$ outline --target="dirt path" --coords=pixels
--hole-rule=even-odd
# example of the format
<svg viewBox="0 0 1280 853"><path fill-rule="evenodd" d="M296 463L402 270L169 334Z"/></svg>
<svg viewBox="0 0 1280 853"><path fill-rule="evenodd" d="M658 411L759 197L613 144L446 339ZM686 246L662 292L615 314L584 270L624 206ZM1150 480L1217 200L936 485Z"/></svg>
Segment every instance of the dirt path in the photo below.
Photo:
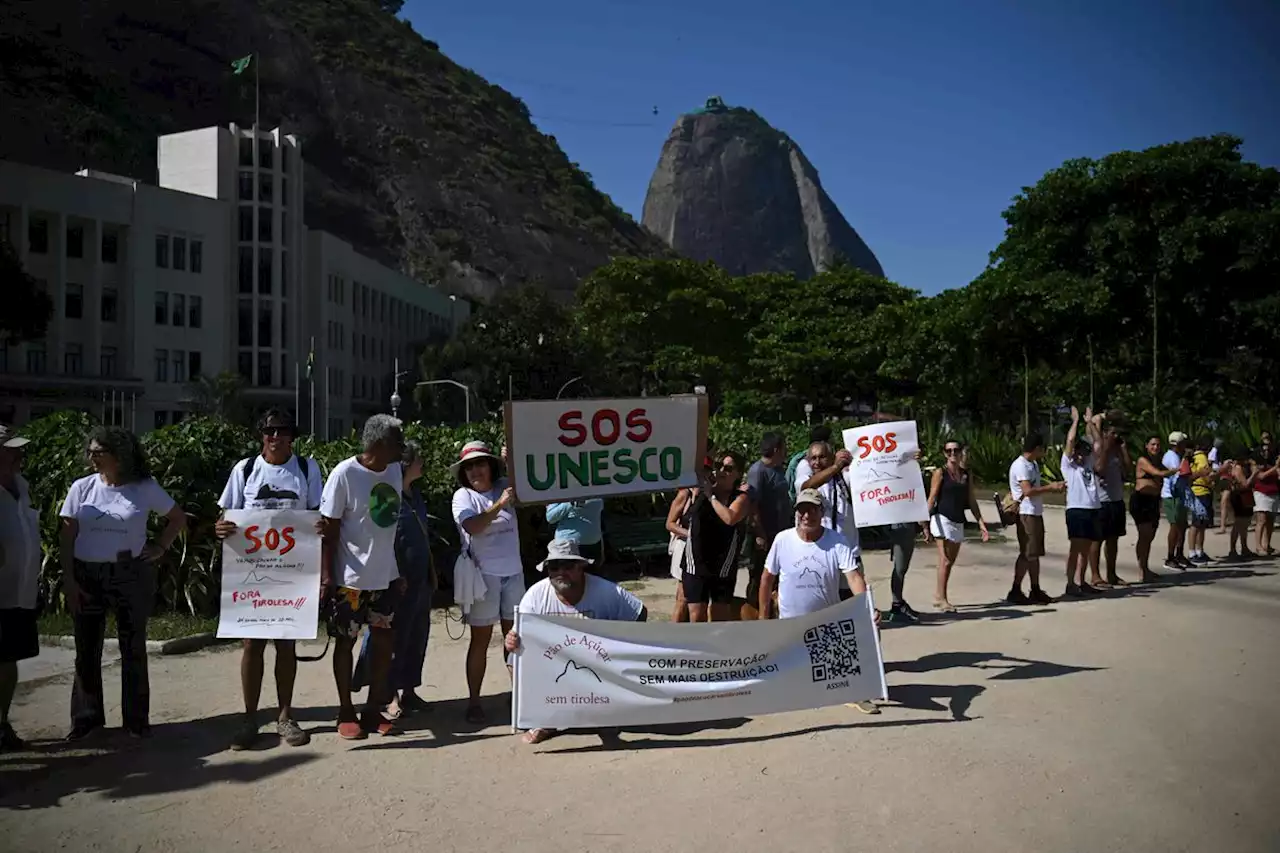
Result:
<svg viewBox="0 0 1280 853"><path fill-rule="evenodd" d="M959 614L884 633L891 701L880 716L868 717L843 707L624 734L624 747L606 750L594 736L567 736L527 748L502 725L474 732L461 719L463 645L435 625L424 695L440 700L401 737L346 744L331 733L335 699L327 663L303 666L296 704L316 739L303 749L271 745L250 754L225 751L239 702L236 654L222 649L180 658L152 658L155 740L137 745L112 732L86 751L48 742L22 755L0 755L0 824L8 849L77 851L370 850L390 844L413 850L562 850L885 851L1274 851L1280 848L1280 751L1275 709L1280 699L1280 582L1274 562L1189 572L1160 585L1037 609L1001 606L1013 545L965 546L951 588ZM54 738L65 728L69 686L63 677L20 694L14 723L29 736ZM931 599L934 558L922 549L908 578L908 598L923 611ZM1064 547L1060 517L1050 515L1046 589L1060 593ZM495 719L509 700L502 668L492 665L487 690ZM656 612L670 607L670 583L652 579L640 593ZM879 599L886 599L887 556L875 553L868 565ZM1123 542L1121 572L1133 578L1132 537Z"/></svg>

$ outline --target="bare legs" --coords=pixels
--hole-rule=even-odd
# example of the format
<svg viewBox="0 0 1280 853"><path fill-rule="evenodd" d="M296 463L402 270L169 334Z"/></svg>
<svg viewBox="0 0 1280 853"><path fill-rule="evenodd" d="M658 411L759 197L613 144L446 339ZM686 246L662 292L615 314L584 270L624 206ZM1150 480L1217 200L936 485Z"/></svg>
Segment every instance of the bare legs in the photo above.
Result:
<svg viewBox="0 0 1280 853"><path fill-rule="evenodd" d="M265 650L269 641L264 639L245 639L243 645L241 668L242 689L246 716L253 717L258 711L265 666L264 662ZM276 650L274 671L279 712L278 717L281 721L291 719L291 705L297 668L295 641L287 640L273 640Z"/></svg>
<svg viewBox="0 0 1280 853"><path fill-rule="evenodd" d="M688 605L685 599L684 590L682 581L678 581L676 591L676 599L672 617L672 621L677 623L690 621L690 613Z"/></svg>
<svg viewBox="0 0 1280 853"><path fill-rule="evenodd" d="M948 593L949 579L962 543L954 543L940 537L936 539L939 563L938 564L934 603L936 608L945 612L952 612L956 609L949 602Z"/></svg>
<svg viewBox="0 0 1280 853"><path fill-rule="evenodd" d="M1186 526L1177 524L1171 524L1167 538L1167 562L1178 564L1178 568L1185 568L1182 564L1184 558L1184 546Z"/></svg>
<svg viewBox="0 0 1280 853"><path fill-rule="evenodd" d="M1078 589L1086 585L1086 573L1091 571L1094 576L1098 576L1098 569L1101 543L1087 539L1074 538L1069 540L1070 544L1066 567L1066 580L1068 593L1072 592L1073 587ZM1079 580L1075 580L1078 574Z"/></svg>
<svg viewBox="0 0 1280 853"><path fill-rule="evenodd" d="M487 666L487 656L494 626L473 626L471 628L470 641L466 658L466 674L469 692L467 719L472 722L484 722L484 714L480 704L480 697ZM509 633L514 623L510 620L501 619L501 627L503 636ZM504 663L507 659L507 654L504 650ZM511 668L508 664L509 673Z"/></svg>
<svg viewBox="0 0 1280 853"><path fill-rule="evenodd" d="M1271 538L1273 522L1272 514L1267 512L1257 512L1255 516L1255 552L1260 555L1268 555L1271 549Z"/></svg>
<svg viewBox="0 0 1280 853"><path fill-rule="evenodd" d="M1135 547L1136 554L1141 574L1141 581L1146 582L1157 580L1159 576L1150 570L1149 563L1151 549L1157 528L1157 523L1137 524L1138 532L1138 540Z"/></svg>

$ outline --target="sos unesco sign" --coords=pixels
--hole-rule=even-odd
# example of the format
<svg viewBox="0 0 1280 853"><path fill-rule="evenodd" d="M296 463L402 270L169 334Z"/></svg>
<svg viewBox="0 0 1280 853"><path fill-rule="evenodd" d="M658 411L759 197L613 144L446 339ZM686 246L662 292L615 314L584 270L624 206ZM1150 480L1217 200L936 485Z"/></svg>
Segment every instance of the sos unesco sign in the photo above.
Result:
<svg viewBox="0 0 1280 853"><path fill-rule="evenodd" d="M676 397L591 400L517 401L506 403L505 424L512 486L520 503L531 504L659 491L696 485L698 471L706 451L708 409L705 395L681 395Z"/></svg>

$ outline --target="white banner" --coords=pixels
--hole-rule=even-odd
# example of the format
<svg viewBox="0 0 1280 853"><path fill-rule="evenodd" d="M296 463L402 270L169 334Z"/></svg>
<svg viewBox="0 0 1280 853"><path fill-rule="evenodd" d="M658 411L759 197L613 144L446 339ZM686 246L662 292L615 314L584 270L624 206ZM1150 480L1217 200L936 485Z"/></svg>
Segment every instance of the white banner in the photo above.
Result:
<svg viewBox="0 0 1280 853"><path fill-rule="evenodd" d="M849 471L854 517L859 528L897 523L926 521L928 517L927 497L919 465L915 458L919 448L916 423L912 421L900 421L848 429L843 432L844 445L854 456Z"/></svg>
<svg viewBox="0 0 1280 853"><path fill-rule="evenodd" d="M808 616L783 620L691 624L622 622L516 613L516 628L522 647L516 658L512 716L518 728L573 728L705 721L805 709L886 697L879 640L873 621L871 595L864 594Z"/></svg>
<svg viewBox="0 0 1280 853"><path fill-rule="evenodd" d="M505 421L510 464L509 475L519 503L532 504L667 490L695 485L706 449L707 398L698 394L679 397L593 400L516 401L506 404Z"/></svg>
<svg viewBox="0 0 1280 853"><path fill-rule="evenodd" d="M221 608L217 636L224 638L314 639L317 633L321 559L321 538L313 529L319 513L313 511L227 510L224 517L237 524L237 532L223 541Z"/></svg>

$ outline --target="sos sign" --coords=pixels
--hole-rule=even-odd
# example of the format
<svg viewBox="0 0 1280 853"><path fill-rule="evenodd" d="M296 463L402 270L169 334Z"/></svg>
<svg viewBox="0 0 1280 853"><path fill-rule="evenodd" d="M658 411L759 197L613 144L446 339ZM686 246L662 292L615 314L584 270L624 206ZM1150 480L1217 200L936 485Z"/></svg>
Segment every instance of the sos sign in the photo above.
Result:
<svg viewBox="0 0 1280 853"><path fill-rule="evenodd" d="M285 527L281 529L269 528L262 534L260 525L254 525L245 529L244 534L250 546L245 550L245 554L253 554L265 549L280 556L287 554L295 547L296 543L293 526Z"/></svg>
<svg viewBox="0 0 1280 853"><path fill-rule="evenodd" d="M857 459L865 458L873 452L893 453L898 447L895 432L887 432L870 436L863 435L857 439L857 445L860 450Z"/></svg>

